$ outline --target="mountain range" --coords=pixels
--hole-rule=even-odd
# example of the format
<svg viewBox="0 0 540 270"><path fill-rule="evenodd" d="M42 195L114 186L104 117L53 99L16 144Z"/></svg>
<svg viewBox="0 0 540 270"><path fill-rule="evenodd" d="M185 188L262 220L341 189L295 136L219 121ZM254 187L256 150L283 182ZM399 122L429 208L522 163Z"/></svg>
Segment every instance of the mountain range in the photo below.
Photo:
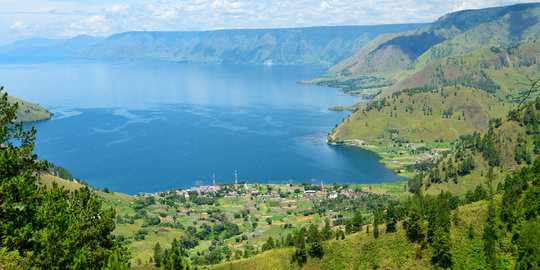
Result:
<svg viewBox="0 0 540 270"><path fill-rule="evenodd" d="M97 38L84 35L65 40L54 40L38 38L16 42L12 44L0 47L0 56L54 56L78 58L110 60L141 60L183 62L243 64L335 64L351 55L380 34L401 32L415 30L426 24L394 24L392 25L355 26L329 26L298 28L268 29L246 29L184 32L176 31L165 32L153 31L126 32L112 35L106 38Z"/></svg>
<svg viewBox="0 0 540 270"><path fill-rule="evenodd" d="M383 35L373 40L352 56L329 69L329 73L342 77L366 76L371 75L384 78L392 82L396 81L434 61L449 56L467 53L488 46L507 46L513 43L533 41L540 37L540 2L473 10L465 10L452 13L443 16L436 21L417 30L394 34Z"/></svg>

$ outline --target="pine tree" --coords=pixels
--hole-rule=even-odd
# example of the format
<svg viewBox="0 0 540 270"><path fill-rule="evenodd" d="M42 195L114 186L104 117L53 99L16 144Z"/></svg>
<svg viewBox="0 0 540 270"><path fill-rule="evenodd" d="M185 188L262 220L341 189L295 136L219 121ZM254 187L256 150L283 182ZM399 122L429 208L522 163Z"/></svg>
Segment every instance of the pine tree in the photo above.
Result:
<svg viewBox="0 0 540 270"><path fill-rule="evenodd" d="M409 219L404 221L403 225L407 235L410 241L416 242L420 242L424 237L424 208L423 197L421 189L417 189L413 197L409 202L409 211L408 215Z"/></svg>
<svg viewBox="0 0 540 270"><path fill-rule="evenodd" d="M263 243L262 250L262 251L266 251L274 248L275 246L274 247L274 242L272 238L273 237L268 237L268 238L264 245Z"/></svg>
<svg viewBox="0 0 540 270"><path fill-rule="evenodd" d="M386 228L386 233L396 232L396 226L397 220L394 207L394 204L391 200L388 204L388 206L386 212L386 223L387 221Z"/></svg>
<svg viewBox="0 0 540 270"><path fill-rule="evenodd" d="M115 211L112 209L102 210L102 201L98 198L86 187L70 192L54 184L50 191L36 187L37 175L49 168L48 163L38 161L37 156L31 153L34 149L35 129L24 130L21 123L14 123L17 104L10 105L7 100L7 94L3 94L0 100L0 245L10 251L17 251L22 255L32 254L31 258L35 267L53 269L103 269L114 264L116 268L128 265L126 251L113 235Z"/></svg>
<svg viewBox="0 0 540 270"><path fill-rule="evenodd" d="M432 244L433 252L432 263L441 267L446 268L450 267L452 264L452 257L450 252L451 248L451 242L449 233L445 232L442 227L438 227L435 231Z"/></svg>
<svg viewBox="0 0 540 270"><path fill-rule="evenodd" d="M159 242L155 244L153 250L154 254L154 258L155 266L160 267L163 257L163 251L159 243Z"/></svg>
<svg viewBox="0 0 540 270"><path fill-rule="evenodd" d="M495 247L497 239L496 225L495 214L495 207L492 200L488 206L488 211L483 233L482 238L484 242L484 252L486 256L487 262L494 268L496 263L495 251Z"/></svg>
<svg viewBox="0 0 540 270"><path fill-rule="evenodd" d="M325 220L325 225L322 230L321 233L322 239L326 241L327 240L331 239L333 235L332 234L330 223L330 221L327 217Z"/></svg>
<svg viewBox="0 0 540 270"><path fill-rule="evenodd" d="M309 250L309 255L312 257L322 258L324 253L322 243L321 237L317 229L317 233L314 235L314 239L312 239Z"/></svg>
<svg viewBox="0 0 540 270"><path fill-rule="evenodd" d="M356 210L352 220L351 226L352 224L352 230L353 232L357 232L361 230L363 225L363 219L361 214L360 211Z"/></svg>

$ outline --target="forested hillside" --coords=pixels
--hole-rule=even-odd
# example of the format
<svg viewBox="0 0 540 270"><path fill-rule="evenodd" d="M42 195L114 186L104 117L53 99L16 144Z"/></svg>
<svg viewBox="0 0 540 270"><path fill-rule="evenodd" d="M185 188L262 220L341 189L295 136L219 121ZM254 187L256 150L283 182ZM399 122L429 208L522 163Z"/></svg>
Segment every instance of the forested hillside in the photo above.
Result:
<svg viewBox="0 0 540 270"><path fill-rule="evenodd" d="M522 108L519 112L515 111L510 112L508 117L494 118L490 122L488 131L484 134L476 132L462 137L453 154L441 160L430 170L426 173L421 173L417 176L409 180L409 189L413 191L420 188L432 194L436 194L442 190L449 190L456 194L463 194L474 189L487 188L481 179L489 174L492 169L493 186L500 190L504 187L500 186L506 174L514 171L525 165L531 164L540 153L540 97L536 101Z"/></svg>
<svg viewBox="0 0 540 270"><path fill-rule="evenodd" d="M538 39L540 35L538 19L540 15L540 4L535 3L483 9L459 11L445 15L435 22L425 27L415 31L401 33L374 39L360 52L331 68L328 73L337 74L341 77L374 76L384 78L391 84L413 71L418 70L430 62L449 56L467 53L488 46L507 46L513 43L530 41Z"/></svg>

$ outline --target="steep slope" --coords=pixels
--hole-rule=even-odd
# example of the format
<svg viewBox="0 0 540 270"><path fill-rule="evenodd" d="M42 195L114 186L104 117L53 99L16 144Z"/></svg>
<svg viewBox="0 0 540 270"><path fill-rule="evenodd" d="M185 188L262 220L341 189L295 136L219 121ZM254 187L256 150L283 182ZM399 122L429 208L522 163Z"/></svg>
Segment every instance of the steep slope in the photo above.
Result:
<svg viewBox="0 0 540 270"><path fill-rule="evenodd" d="M221 63L248 64L334 64L344 59L360 49L365 44L380 34L393 33L412 30L424 26L424 24L400 24L398 25L351 26L318 27L273 29L249 29L206 31L200 32L130 32L113 35L101 43L81 52L78 57L119 60L158 60Z"/></svg>
<svg viewBox="0 0 540 270"><path fill-rule="evenodd" d="M406 69L411 70L419 69L429 62L448 56L469 52L487 46L496 45L505 46L514 42L536 40L540 34L538 20L540 13L540 3L532 3L476 10L467 10L451 13L442 17L435 22L419 30L400 34L388 40L384 38L374 40L369 44L369 48L376 48L367 53L359 53L330 69L330 72L342 76L349 76L370 75L382 77L386 79L399 79L403 74L407 74Z"/></svg>
<svg viewBox="0 0 540 270"><path fill-rule="evenodd" d="M408 185L412 190L421 185L427 193L436 194L443 190L447 190L457 194L463 194L467 191L472 190L478 185L485 185L485 176L491 167L495 168L495 176L494 187L503 180L505 175L533 162L540 153L540 97L534 102L529 104L523 109L518 117L509 119L492 121L489 130L483 134L476 133L472 135L462 137L462 141L452 155L443 159L433 168L426 173L410 180Z"/></svg>
<svg viewBox="0 0 540 270"><path fill-rule="evenodd" d="M395 92L403 89L421 87L433 88L458 84L466 85L480 89L493 94L502 99L511 100L513 96L518 96L523 89L523 85L518 82L527 82L527 77L534 78L540 74L540 66L537 58L540 54L540 42L535 41L526 43L517 43L510 46L502 47L495 47L495 46L483 48L464 55L452 56L437 60L428 64L421 69L388 88L381 96L390 96Z"/></svg>

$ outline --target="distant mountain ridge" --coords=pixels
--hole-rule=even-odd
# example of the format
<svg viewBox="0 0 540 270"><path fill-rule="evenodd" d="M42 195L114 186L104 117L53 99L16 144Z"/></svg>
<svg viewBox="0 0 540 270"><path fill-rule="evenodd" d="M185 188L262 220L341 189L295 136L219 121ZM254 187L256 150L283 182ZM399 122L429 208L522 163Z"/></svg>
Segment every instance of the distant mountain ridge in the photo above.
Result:
<svg viewBox="0 0 540 270"><path fill-rule="evenodd" d="M13 57L22 56L26 57L33 56L51 56L66 57L75 56L83 50L104 40L104 38L94 37L87 35L80 35L73 38L67 39L32 38L30 39L17 41L11 44L0 47L0 56L9 56Z"/></svg>
<svg viewBox="0 0 540 270"><path fill-rule="evenodd" d="M416 70L433 61L449 56L467 53L488 46L505 46L517 42L537 40L540 36L540 3L523 4L474 10L467 10L455 12L443 16L433 23L415 31L411 31L377 38L371 41L366 47L347 59L329 69L329 73L343 77L366 76L373 75L395 80L407 75L407 70Z"/></svg>
<svg viewBox="0 0 540 270"><path fill-rule="evenodd" d="M422 27L427 24L410 24L379 25L367 26L330 26L295 28L267 29L249 29L179 32L151 31L129 32L115 34L105 38L95 38L87 36L80 36L67 40L56 40L38 39L16 42L10 45L0 47L0 56L59 56L81 58L109 60L150 60L184 62L246 64L334 64L350 56L380 34L395 33L414 30Z"/></svg>

